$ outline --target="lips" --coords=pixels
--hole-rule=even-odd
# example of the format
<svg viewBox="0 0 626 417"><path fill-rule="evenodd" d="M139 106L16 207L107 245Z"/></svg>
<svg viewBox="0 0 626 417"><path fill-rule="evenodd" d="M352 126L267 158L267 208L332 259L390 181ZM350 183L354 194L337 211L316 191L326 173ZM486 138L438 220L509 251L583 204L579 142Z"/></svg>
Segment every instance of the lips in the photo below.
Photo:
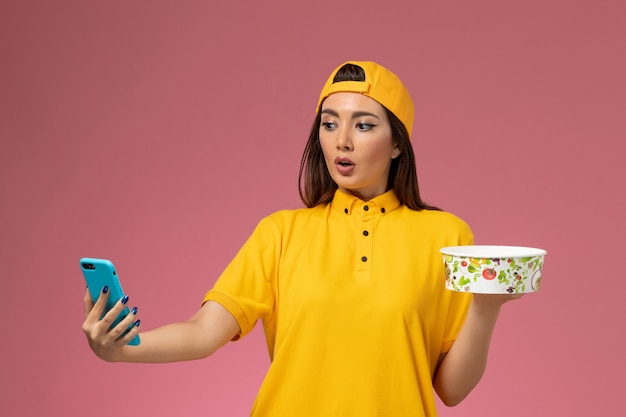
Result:
<svg viewBox="0 0 626 417"><path fill-rule="evenodd" d="M337 171L342 175L349 175L354 169L355 165L353 161L346 157L336 157L334 161Z"/></svg>
<svg viewBox="0 0 626 417"><path fill-rule="evenodd" d="M349 158L345 157L336 157L334 161L337 165L345 166L354 165L354 164Z"/></svg>

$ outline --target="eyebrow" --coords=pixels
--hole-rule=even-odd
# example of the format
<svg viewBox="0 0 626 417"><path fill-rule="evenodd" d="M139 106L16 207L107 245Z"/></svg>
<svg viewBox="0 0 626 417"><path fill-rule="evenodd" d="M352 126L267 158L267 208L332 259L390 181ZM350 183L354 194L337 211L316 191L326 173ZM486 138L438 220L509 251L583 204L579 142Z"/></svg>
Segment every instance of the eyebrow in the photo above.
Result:
<svg viewBox="0 0 626 417"><path fill-rule="evenodd" d="M377 115L369 112L361 111L357 111L352 114L352 119L358 118L364 116L371 116L380 119ZM323 114L329 114L336 117L339 117L339 113L331 109L325 109L320 112Z"/></svg>

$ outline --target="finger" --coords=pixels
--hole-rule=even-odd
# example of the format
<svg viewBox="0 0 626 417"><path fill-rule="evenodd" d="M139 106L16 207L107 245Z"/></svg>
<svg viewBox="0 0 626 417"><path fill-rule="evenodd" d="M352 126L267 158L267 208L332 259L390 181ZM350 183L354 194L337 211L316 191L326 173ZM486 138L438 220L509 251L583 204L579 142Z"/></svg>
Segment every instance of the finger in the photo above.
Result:
<svg viewBox="0 0 626 417"><path fill-rule="evenodd" d="M92 301L92 306L89 312L86 311L86 321L93 322L100 320L100 318L104 313L109 296L109 290L108 286L104 286L102 289L97 301L94 304ZM88 297L88 295L85 296ZM87 303L86 306L87 309Z"/></svg>
<svg viewBox="0 0 626 417"><path fill-rule="evenodd" d="M127 306L128 299L129 299L128 295L125 295L115 303L113 307L107 312L102 316L101 323L102 325L107 327L107 329L112 326L114 322Z"/></svg>
<svg viewBox="0 0 626 417"><path fill-rule="evenodd" d="M117 339L118 342L123 345L127 345L132 339L138 335L139 331L139 327L141 323L140 320L134 320L136 316L129 314L128 318L131 318L130 323L130 330Z"/></svg>
<svg viewBox="0 0 626 417"><path fill-rule="evenodd" d="M111 339L116 340L123 338L124 334L136 324L135 320L137 312L137 307L133 307L130 311L126 310L126 312L123 310L119 313L127 315L121 320L112 328L108 331L108 335ZM122 304L124 307L121 307L124 309L125 307L121 300L118 304ZM118 317L116 315L114 319Z"/></svg>

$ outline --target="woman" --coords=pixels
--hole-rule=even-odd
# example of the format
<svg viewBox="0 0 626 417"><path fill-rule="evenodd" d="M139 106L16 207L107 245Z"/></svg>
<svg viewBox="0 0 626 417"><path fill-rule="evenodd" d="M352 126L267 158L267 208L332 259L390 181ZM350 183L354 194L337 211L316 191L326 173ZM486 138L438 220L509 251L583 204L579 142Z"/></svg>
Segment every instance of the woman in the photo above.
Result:
<svg viewBox="0 0 626 417"><path fill-rule="evenodd" d="M455 293L444 289L443 268L439 247L474 243L470 228L459 218L425 204L420 198L410 137L414 109L408 91L393 73L374 62L348 62L335 69L322 89L316 117L303 157L300 172L300 194L307 208L276 212L263 220L205 297L202 307L191 319L143 333L140 346L125 346L138 331L138 324L125 337L119 337L135 318L132 314L111 331L110 323L123 307L123 300L101 320L106 294L94 305L86 293L84 330L94 352L105 361L167 362L205 358L229 341L249 334L258 319L262 319L272 363L254 404L252 416L436 416L433 388L446 405L456 405L465 398L481 378L485 368L490 340L502 303L517 297Z"/></svg>

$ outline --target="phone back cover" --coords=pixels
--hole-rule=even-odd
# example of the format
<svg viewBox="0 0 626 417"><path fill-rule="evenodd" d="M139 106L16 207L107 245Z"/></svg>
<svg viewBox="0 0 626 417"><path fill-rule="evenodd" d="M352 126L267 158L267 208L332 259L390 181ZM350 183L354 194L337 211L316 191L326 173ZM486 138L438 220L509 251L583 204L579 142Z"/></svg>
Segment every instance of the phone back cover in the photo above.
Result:
<svg viewBox="0 0 626 417"><path fill-rule="evenodd" d="M105 307L105 312L110 310L124 295L120 282L112 262L106 259L92 258L81 258L80 265L92 299L95 303L101 294L104 286L108 286L110 294ZM127 306L113 323L111 327L116 325L130 312ZM137 335L129 344L135 345L139 344L139 338ZM87 265L93 265L93 269L87 267Z"/></svg>

